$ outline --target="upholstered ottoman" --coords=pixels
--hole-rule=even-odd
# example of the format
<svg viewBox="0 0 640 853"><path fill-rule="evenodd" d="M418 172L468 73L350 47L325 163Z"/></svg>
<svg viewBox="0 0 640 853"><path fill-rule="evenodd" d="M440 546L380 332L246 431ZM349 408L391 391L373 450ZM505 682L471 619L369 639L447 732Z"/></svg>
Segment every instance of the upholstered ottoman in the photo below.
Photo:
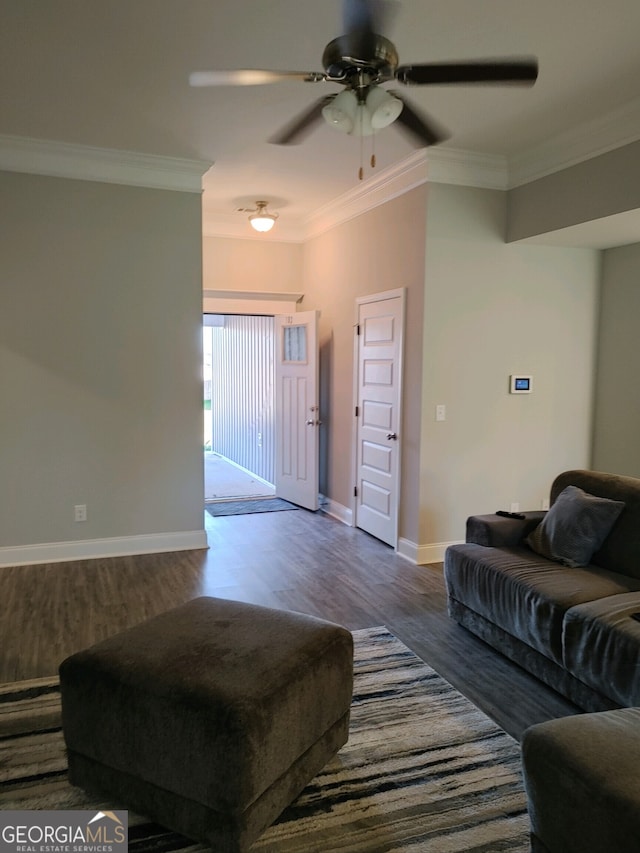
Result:
<svg viewBox="0 0 640 853"><path fill-rule="evenodd" d="M640 848L640 708L624 708L610 711L582 714L548 721L532 726L523 733L522 756L525 786L527 792L531 825L531 848L534 853L636 853Z"/></svg>
<svg viewBox="0 0 640 853"><path fill-rule="evenodd" d="M353 681L353 645L351 633L340 626L305 615L213 598L198 598L67 658L60 666L63 729L68 753L70 782L113 799L114 805L141 813L175 831L212 846L216 853L243 851L262 833L347 740Z"/></svg>

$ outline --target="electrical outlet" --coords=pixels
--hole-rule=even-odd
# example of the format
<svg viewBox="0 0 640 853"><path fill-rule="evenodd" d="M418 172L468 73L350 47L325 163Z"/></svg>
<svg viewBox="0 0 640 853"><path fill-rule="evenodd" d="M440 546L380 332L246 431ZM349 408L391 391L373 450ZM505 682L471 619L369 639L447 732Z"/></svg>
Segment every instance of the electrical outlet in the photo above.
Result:
<svg viewBox="0 0 640 853"><path fill-rule="evenodd" d="M74 505L74 522L87 522L87 505Z"/></svg>
<svg viewBox="0 0 640 853"><path fill-rule="evenodd" d="M518 502L513 502L512 501L510 510L512 513L516 513L520 511L520 506Z"/></svg>
<svg viewBox="0 0 640 853"><path fill-rule="evenodd" d="M435 417L436 421L446 421L446 406L443 404L436 405L436 410Z"/></svg>
<svg viewBox="0 0 640 853"><path fill-rule="evenodd" d="M548 511L550 507L550 499L545 497L542 501L541 505L541 509L545 511Z"/></svg>

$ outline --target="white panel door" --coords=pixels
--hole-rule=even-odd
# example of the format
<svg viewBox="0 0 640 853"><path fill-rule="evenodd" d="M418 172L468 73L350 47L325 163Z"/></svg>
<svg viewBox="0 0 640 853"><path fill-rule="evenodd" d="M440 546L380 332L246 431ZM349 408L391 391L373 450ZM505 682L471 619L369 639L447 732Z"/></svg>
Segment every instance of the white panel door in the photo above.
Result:
<svg viewBox="0 0 640 853"><path fill-rule="evenodd" d="M275 316L276 348L276 462L275 487L277 496L314 511L318 509L319 469L319 425L318 338L317 334L318 312L312 311Z"/></svg>
<svg viewBox="0 0 640 853"><path fill-rule="evenodd" d="M357 347L356 458L355 525L390 545L397 546L400 472L402 348L404 311L404 292L392 291L391 295L381 294L358 301Z"/></svg>

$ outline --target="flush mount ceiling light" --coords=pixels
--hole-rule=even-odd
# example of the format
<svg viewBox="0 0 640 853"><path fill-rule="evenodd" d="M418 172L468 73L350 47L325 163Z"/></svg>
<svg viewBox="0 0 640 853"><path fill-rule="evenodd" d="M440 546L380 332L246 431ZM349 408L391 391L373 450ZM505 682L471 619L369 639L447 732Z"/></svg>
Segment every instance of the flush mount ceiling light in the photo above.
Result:
<svg viewBox="0 0 640 853"><path fill-rule="evenodd" d="M256 209L249 217L250 223L254 230L263 233L270 231L273 227L278 217L278 214L274 214L267 211L268 202L258 200L256 203Z"/></svg>

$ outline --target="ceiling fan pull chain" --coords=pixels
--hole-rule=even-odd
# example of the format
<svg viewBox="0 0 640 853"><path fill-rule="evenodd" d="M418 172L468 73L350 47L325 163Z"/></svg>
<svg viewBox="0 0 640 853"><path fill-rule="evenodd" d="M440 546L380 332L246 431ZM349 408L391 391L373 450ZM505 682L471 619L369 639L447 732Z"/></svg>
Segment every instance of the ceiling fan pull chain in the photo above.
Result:
<svg viewBox="0 0 640 853"><path fill-rule="evenodd" d="M362 181L364 176L364 170L363 166L364 158L364 137L361 131L359 135L360 141L360 166L358 176L359 174L359 180ZM362 112L360 112L358 119L361 125L360 129L362 132Z"/></svg>
<svg viewBox="0 0 640 853"><path fill-rule="evenodd" d="M376 139L375 133L374 133L371 138L372 142L372 146L370 162L371 168L375 168L376 164L375 143L375 137Z"/></svg>

